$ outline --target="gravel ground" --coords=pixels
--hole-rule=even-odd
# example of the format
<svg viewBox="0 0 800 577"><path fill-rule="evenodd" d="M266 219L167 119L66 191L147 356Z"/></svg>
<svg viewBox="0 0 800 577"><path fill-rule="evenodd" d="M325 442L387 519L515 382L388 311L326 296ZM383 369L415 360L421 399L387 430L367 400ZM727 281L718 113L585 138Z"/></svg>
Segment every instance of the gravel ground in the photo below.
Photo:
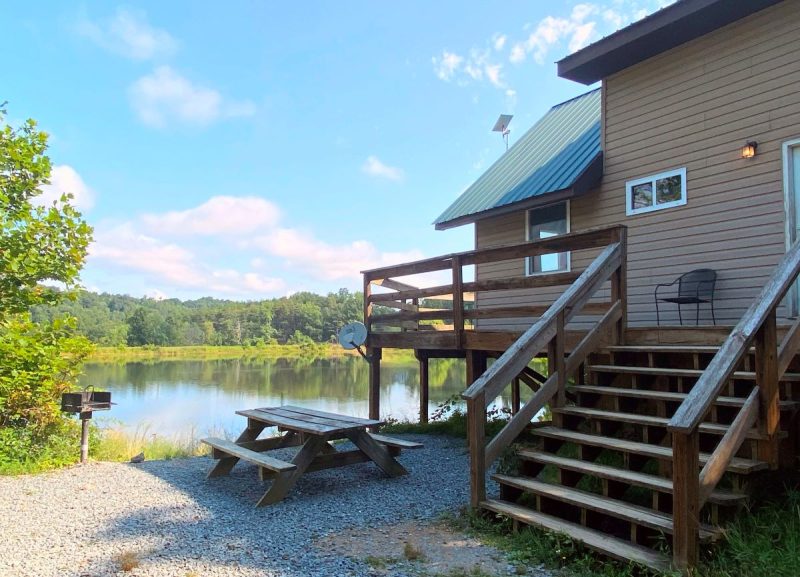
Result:
<svg viewBox="0 0 800 577"><path fill-rule="evenodd" d="M283 503L257 509L253 506L266 487L258 481L256 467L239 463L230 476L206 481L205 474L214 462L207 458L146 462L141 464L99 463L33 476L0 478L0 575L18 577L97 577L115 575L188 577L237 576L373 576L374 570L364 563L314 545L325 537L351 528L380 527L405 521L430 519L463 506L468 500L468 461L464 442L449 437L407 437L425 443L424 449L403 452L399 459L411 474L398 478L388 478L370 463L306 474ZM119 566L126 556L136 567L124 573Z"/></svg>

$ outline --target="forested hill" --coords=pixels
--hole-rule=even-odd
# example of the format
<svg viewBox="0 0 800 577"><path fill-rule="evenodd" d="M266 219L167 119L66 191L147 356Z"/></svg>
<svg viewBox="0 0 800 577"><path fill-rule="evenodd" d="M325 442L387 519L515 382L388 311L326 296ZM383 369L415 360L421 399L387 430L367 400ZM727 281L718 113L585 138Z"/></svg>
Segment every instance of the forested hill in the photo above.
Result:
<svg viewBox="0 0 800 577"><path fill-rule="evenodd" d="M128 345L133 346L149 345L172 346L197 345L253 345L273 342L286 343L311 339L317 342L329 341L335 336L339 328L348 322L362 319L362 294L343 290L323 296L305 292L297 293L289 297L251 302L240 302L205 298L189 301L173 299L158 300L120 295L98 294L85 291L78 292L76 299L66 301L54 307L36 306L32 311L33 319L38 322L67 313L77 318L79 331L96 344L104 346Z"/></svg>

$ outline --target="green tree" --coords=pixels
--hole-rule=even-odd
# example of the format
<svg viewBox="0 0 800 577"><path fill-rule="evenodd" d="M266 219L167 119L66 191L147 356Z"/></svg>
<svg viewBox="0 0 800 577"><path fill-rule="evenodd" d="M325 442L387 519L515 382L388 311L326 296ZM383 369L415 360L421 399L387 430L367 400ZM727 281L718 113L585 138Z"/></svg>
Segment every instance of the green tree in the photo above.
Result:
<svg viewBox="0 0 800 577"><path fill-rule="evenodd" d="M58 202L46 207L36 202L43 186L49 182L51 164L47 155L47 135L39 130L31 119L16 129L7 124L5 110L0 108L0 469L6 469L22 460L40 461L45 454L50 454L68 429L67 422L57 410L61 393L73 386L82 362L90 348L88 341L74 334L75 321L68 318L48 318L46 322L34 324L28 311L32 305L60 303L77 283L91 237L91 229L82 219L80 213L70 205L71 196L65 193ZM47 288L41 283L55 281L62 283L66 291Z"/></svg>
<svg viewBox="0 0 800 577"><path fill-rule="evenodd" d="M56 291L48 290L40 284L45 281L58 281L70 288L77 282L91 236L91 229L82 219L80 213L69 204L70 195L65 194L59 203L48 206L36 205L35 200L41 193L41 186L48 184L51 170L50 160L45 154L47 147L47 134L37 130L35 121L30 120L17 130L5 123L5 110L0 109L0 243L0 317L15 313L25 312L34 304L59 302L63 295Z"/></svg>
<svg viewBox="0 0 800 577"><path fill-rule="evenodd" d="M164 345L168 343L167 324L164 318L158 310L142 307L138 307L128 319L128 330L127 334L128 344L132 346L153 345Z"/></svg>

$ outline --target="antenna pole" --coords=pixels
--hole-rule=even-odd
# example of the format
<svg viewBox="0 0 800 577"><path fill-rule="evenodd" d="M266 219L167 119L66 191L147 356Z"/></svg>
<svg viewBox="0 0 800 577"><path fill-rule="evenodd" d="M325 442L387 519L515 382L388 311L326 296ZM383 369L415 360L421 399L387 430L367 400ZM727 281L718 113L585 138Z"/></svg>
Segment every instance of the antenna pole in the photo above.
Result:
<svg viewBox="0 0 800 577"><path fill-rule="evenodd" d="M513 116L506 114L501 114L494 126L492 130L494 132L499 132L505 144L505 150L508 151L509 147L509 138L510 130L508 126Z"/></svg>

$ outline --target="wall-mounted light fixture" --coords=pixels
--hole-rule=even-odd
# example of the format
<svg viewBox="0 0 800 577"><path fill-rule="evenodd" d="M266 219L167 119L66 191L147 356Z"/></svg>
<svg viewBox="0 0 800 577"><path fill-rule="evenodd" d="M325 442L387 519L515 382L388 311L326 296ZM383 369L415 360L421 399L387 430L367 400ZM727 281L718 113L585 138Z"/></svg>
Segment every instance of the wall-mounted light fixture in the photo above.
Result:
<svg viewBox="0 0 800 577"><path fill-rule="evenodd" d="M758 143L755 141L748 141L742 149L742 158L753 158L756 154Z"/></svg>

